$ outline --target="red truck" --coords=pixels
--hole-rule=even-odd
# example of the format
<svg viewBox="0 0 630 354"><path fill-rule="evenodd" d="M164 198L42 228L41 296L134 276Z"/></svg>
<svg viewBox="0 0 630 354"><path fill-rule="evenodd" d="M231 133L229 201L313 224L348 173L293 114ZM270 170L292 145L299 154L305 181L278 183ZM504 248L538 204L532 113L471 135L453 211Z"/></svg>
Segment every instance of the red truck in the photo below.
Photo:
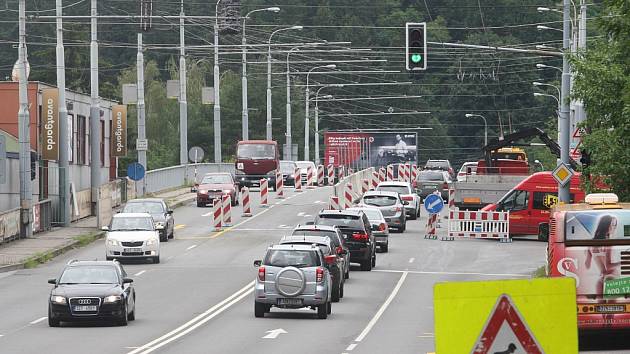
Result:
<svg viewBox="0 0 630 354"><path fill-rule="evenodd" d="M268 140L247 140L237 142L237 151L235 165L235 177L240 186L253 187L260 187L260 179L267 179L269 183L269 188L275 191L276 177L276 172L279 171L280 162L277 142Z"/></svg>

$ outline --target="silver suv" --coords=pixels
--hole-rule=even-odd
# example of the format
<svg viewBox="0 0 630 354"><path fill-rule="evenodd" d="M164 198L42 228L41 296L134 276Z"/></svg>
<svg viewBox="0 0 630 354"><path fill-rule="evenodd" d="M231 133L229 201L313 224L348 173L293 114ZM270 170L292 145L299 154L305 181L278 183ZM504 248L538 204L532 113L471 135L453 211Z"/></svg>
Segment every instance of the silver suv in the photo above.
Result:
<svg viewBox="0 0 630 354"><path fill-rule="evenodd" d="M254 266L259 268L255 283L254 299L255 305L255 317L264 317L265 313L269 312L272 306L292 309L309 307L317 311L317 318L326 319L331 312L331 299L332 281L330 273L325 265L336 262L336 255L324 256L318 245L275 245L268 248L264 259L254 261Z"/></svg>

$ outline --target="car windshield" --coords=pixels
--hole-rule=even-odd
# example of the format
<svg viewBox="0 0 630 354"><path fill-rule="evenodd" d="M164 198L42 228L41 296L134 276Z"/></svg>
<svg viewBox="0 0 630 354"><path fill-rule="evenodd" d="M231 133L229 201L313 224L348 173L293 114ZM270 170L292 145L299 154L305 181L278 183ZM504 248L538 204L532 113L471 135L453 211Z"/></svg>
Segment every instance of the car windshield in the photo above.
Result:
<svg viewBox="0 0 630 354"><path fill-rule="evenodd" d="M117 272L115 268L111 266L74 266L66 268L66 269L61 276L59 282L61 284L115 284L119 282Z"/></svg>
<svg viewBox="0 0 630 354"><path fill-rule="evenodd" d="M292 235L293 236L314 236L327 237L332 238L335 233L333 231L317 230L295 230Z"/></svg>
<svg viewBox="0 0 630 354"><path fill-rule="evenodd" d="M410 194L410 192L407 186L389 185L382 185L377 187L378 192L379 191L386 191L395 192L401 194Z"/></svg>
<svg viewBox="0 0 630 354"><path fill-rule="evenodd" d="M397 198L391 196L371 195L367 195L369 196L364 196L363 201L364 204L380 207L387 206L391 206L396 204L397 200Z"/></svg>
<svg viewBox="0 0 630 354"><path fill-rule="evenodd" d="M312 267L321 265L318 255L315 251L299 250L269 250L265 258L264 264L269 266L282 267L292 266L297 267Z"/></svg>
<svg viewBox="0 0 630 354"><path fill-rule="evenodd" d="M162 203L158 202L131 202L126 204L122 211L122 212L127 213L142 213L157 214L164 213L164 209Z"/></svg>
<svg viewBox="0 0 630 354"><path fill-rule="evenodd" d="M417 180L420 181L443 181L444 177L443 173L435 171L421 171L418 175Z"/></svg>
<svg viewBox="0 0 630 354"><path fill-rule="evenodd" d="M215 175L207 175L202 179L201 184L233 184L233 180L232 180L231 176L223 174L217 174Z"/></svg>
<svg viewBox="0 0 630 354"><path fill-rule="evenodd" d="M315 223L316 225L337 226L341 228L347 228L362 229L363 225L358 215L331 214L325 214L319 215Z"/></svg>
<svg viewBox="0 0 630 354"><path fill-rule="evenodd" d="M293 174L295 171L297 167L297 166L295 163L291 162L281 162L280 164L280 168L281 172L285 173L289 173Z"/></svg>
<svg viewBox="0 0 630 354"><path fill-rule="evenodd" d="M116 217L112 219L112 224L110 230L113 231L153 231L153 224L151 219L147 217Z"/></svg>
<svg viewBox="0 0 630 354"><path fill-rule="evenodd" d="M383 216L380 210L375 208L364 208L366 209L361 209L366 215L370 221L375 220L379 221L383 219Z"/></svg>
<svg viewBox="0 0 630 354"><path fill-rule="evenodd" d="M448 168L448 163L445 161L428 161L425 166L426 169L440 169L447 170Z"/></svg>
<svg viewBox="0 0 630 354"><path fill-rule="evenodd" d="M271 144L242 144L238 146L237 155L238 159L275 159L275 146Z"/></svg>
<svg viewBox="0 0 630 354"><path fill-rule="evenodd" d="M297 166L302 169L307 169L308 167L312 167L311 163L309 162L296 162Z"/></svg>

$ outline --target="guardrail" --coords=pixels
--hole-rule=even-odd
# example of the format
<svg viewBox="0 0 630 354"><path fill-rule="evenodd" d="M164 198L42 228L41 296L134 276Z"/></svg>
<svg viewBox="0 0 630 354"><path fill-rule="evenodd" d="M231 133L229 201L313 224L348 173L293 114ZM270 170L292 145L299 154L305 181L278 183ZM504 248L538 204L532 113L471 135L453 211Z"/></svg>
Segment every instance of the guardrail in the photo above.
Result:
<svg viewBox="0 0 630 354"><path fill-rule="evenodd" d="M371 180L373 172L375 171L374 166L366 169L359 171L347 176L334 185L334 195L340 198L344 198L344 189L347 184L351 182L352 186L353 202L361 198L361 183L363 179L367 179Z"/></svg>
<svg viewBox="0 0 630 354"><path fill-rule="evenodd" d="M165 168L147 171L145 178L145 193L154 193L170 189L187 185L195 181L195 171L199 180L205 173L224 172L235 173L234 165L230 163L201 163L195 164L173 166Z"/></svg>

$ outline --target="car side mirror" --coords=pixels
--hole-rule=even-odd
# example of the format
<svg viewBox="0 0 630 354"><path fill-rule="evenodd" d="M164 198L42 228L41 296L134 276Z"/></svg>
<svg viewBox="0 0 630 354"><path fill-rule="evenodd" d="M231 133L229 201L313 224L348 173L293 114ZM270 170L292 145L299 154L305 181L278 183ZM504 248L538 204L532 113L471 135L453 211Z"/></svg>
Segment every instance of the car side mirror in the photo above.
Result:
<svg viewBox="0 0 630 354"><path fill-rule="evenodd" d="M172 215L173 214L173 210L168 210L167 213L168 215Z"/></svg>
<svg viewBox="0 0 630 354"><path fill-rule="evenodd" d="M49 279L48 280L48 284L56 285L57 283L57 279L53 278Z"/></svg>
<svg viewBox="0 0 630 354"><path fill-rule="evenodd" d="M403 201L403 205L409 205L410 204L409 201Z"/></svg>
<svg viewBox="0 0 630 354"><path fill-rule="evenodd" d="M109 231L109 227L108 226L104 226L100 228L102 229L100 230L105 231Z"/></svg>
<svg viewBox="0 0 630 354"><path fill-rule="evenodd" d="M253 263L254 267L258 268L259 267L262 265L262 260L255 260Z"/></svg>
<svg viewBox="0 0 630 354"><path fill-rule="evenodd" d="M133 279L129 278L123 278L123 284L126 284L133 283Z"/></svg>
<svg viewBox="0 0 630 354"><path fill-rule="evenodd" d="M314 225L315 224L314 221L308 221L304 224L307 225Z"/></svg>
<svg viewBox="0 0 630 354"><path fill-rule="evenodd" d="M329 255L324 257L324 260L327 265L331 265L335 263L336 261L336 256L334 255Z"/></svg>

